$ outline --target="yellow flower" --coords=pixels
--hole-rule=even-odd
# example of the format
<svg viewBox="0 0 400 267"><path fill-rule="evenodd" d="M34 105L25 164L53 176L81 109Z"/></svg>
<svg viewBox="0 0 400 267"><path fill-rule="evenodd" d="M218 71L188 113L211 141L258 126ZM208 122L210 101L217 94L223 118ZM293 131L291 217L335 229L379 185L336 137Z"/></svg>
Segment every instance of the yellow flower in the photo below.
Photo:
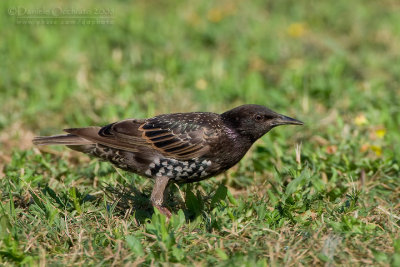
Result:
<svg viewBox="0 0 400 267"><path fill-rule="evenodd" d="M375 134L378 138L382 139L384 137L386 133L386 129L382 128L375 130Z"/></svg>
<svg viewBox="0 0 400 267"><path fill-rule="evenodd" d="M382 148L380 146L372 145L371 144L370 148L373 152L374 151L377 156L381 156L382 154Z"/></svg>
<svg viewBox="0 0 400 267"><path fill-rule="evenodd" d="M207 81L203 79L198 79L200 80L197 80L195 85L197 89L201 90L205 90L207 87Z"/></svg>
<svg viewBox="0 0 400 267"><path fill-rule="evenodd" d="M304 36L306 32L306 27L305 23L297 22L298 23L294 23L290 24L287 30L288 35L294 38L298 38Z"/></svg>
<svg viewBox="0 0 400 267"><path fill-rule="evenodd" d="M223 13L221 9L217 8L212 8L214 9L209 10L207 16L208 20L212 22L216 23L222 20L223 16Z"/></svg>
<svg viewBox="0 0 400 267"><path fill-rule="evenodd" d="M226 2L219 6L211 9L207 12L207 19L212 22L216 23L219 22L226 17L231 16L235 14L237 10L236 5L230 2Z"/></svg>
<svg viewBox="0 0 400 267"><path fill-rule="evenodd" d="M354 120L354 123L359 126L364 125L368 123L368 121L364 114L359 114L361 115L356 116Z"/></svg>

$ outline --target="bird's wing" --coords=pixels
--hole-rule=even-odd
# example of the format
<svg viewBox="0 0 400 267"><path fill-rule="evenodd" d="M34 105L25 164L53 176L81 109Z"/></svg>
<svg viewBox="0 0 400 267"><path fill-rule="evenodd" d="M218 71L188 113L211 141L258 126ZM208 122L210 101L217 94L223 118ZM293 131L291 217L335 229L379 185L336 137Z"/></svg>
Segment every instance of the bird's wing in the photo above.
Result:
<svg viewBox="0 0 400 267"><path fill-rule="evenodd" d="M147 120L140 120L130 119L114 123L97 129L94 127L75 129L66 129L65 131L99 143L108 146L134 152L138 152L143 146L154 150L162 155L178 159L185 160L201 156L208 152L210 148L209 144L210 139L216 136L215 130L203 121L197 121L193 119L189 119L180 114L171 114L158 116Z"/></svg>
<svg viewBox="0 0 400 267"><path fill-rule="evenodd" d="M176 115L176 117L164 116L159 116L148 120L139 127L139 131L143 131L141 137L155 149L164 155L178 159L186 160L192 158L201 156L210 150L210 139L215 137L215 131L209 124L204 121L186 117L182 114L181 116Z"/></svg>

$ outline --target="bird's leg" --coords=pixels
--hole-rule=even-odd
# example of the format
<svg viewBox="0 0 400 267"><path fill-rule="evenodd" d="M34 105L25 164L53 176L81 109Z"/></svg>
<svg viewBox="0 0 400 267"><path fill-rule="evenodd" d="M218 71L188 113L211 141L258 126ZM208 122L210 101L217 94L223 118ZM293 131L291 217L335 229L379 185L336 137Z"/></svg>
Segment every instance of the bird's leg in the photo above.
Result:
<svg viewBox="0 0 400 267"><path fill-rule="evenodd" d="M163 206L164 198L164 193L166 188L168 184L169 178L164 176L160 176L162 177L156 177L155 180L155 184L152 191L151 196L151 201L153 206L155 207L163 214L168 218L170 218L172 214L171 213L167 208Z"/></svg>

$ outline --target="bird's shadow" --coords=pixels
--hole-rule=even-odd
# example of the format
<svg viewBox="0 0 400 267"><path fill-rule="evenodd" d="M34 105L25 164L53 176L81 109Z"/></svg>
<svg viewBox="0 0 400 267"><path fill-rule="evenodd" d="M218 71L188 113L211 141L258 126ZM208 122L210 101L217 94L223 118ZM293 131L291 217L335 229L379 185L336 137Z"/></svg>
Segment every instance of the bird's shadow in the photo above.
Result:
<svg viewBox="0 0 400 267"><path fill-rule="evenodd" d="M151 219L154 213L154 209L150 200L151 191L150 188L146 188L142 191L137 188L133 185L108 185L103 187L103 191L110 201L109 207L113 209L113 213L119 216L123 216L124 218L128 218L134 214L135 220L139 223L145 223L147 219ZM190 221L195 219L193 215L186 207L184 200L181 198L177 197L177 188L171 185L166 192L165 205L169 208L172 213L176 213L181 208L184 212L186 219Z"/></svg>

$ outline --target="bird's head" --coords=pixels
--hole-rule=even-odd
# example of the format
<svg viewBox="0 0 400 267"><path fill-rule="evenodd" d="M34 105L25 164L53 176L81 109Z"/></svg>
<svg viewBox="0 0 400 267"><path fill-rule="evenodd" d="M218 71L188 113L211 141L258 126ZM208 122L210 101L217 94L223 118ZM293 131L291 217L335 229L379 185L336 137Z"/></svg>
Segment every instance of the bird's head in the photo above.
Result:
<svg viewBox="0 0 400 267"><path fill-rule="evenodd" d="M303 122L277 113L263 106L259 105L247 104L249 105L243 105L230 110L220 115L226 124L230 124L240 135L245 136L249 138L254 142L268 132L273 128L280 125L286 125L290 124L297 125L303 125Z"/></svg>

